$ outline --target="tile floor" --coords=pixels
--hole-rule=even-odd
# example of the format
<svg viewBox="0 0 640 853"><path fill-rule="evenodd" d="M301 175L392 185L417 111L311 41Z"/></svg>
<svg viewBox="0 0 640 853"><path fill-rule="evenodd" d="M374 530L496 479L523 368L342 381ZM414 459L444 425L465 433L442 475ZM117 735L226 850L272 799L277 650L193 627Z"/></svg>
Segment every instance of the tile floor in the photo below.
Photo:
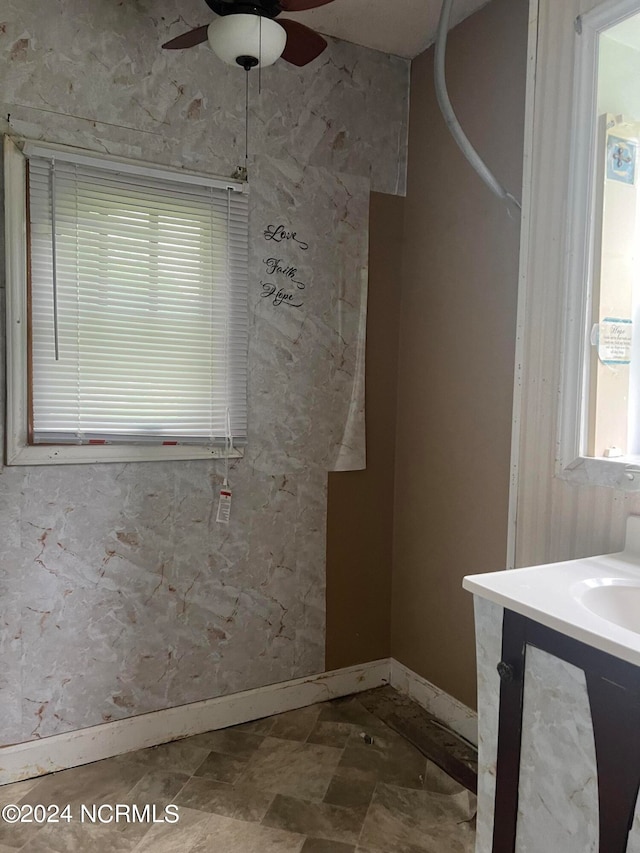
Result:
<svg viewBox="0 0 640 853"><path fill-rule="evenodd" d="M1 788L0 803L71 805L72 822L46 825L0 825L0 853L196 853L398 853L473 853L475 799L352 697L310 707L225 730L216 731ZM94 824L78 821L79 804L155 804L158 816L169 802L179 807L178 823L142 823Z"/></svg>

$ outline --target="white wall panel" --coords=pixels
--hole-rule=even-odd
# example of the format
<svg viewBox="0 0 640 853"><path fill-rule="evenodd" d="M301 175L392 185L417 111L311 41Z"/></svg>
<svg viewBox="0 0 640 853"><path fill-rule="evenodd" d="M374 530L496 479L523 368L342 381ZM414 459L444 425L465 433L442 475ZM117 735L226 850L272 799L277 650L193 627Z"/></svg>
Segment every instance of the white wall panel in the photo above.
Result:
<svg viewBox="0 0 640 853"><path fill-rule="evenodd" d="M625 520L629 514L640 513L640 495L605 487L570 483L556 477L557 423L560 395L564 306L564 280L568 253L564 235L568 210L571 116L576 41L575 18L603 3L593 0L539 0L538 45L535 72L536 87L533 114L532 180L530 209L524 211L527 233L523 243L522 271L525 281L521 295L524 314L522 350L522 397L517 462L518 470L515 563L520 566L542 563L622 549Z"/></svg>

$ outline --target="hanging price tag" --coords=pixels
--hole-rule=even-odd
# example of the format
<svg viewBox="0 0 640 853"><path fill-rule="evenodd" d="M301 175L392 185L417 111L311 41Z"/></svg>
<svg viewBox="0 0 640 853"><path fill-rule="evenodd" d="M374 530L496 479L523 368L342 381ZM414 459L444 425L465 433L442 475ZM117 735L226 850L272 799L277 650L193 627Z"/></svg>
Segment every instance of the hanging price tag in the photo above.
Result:
<svg viewBox="0 0 640 853"><path fill-rule="evenodd" d="M222 488L220 492L219 502L216 521L223 524L228 524L230 519L230 515L232 494L230 490Z"/></svg>

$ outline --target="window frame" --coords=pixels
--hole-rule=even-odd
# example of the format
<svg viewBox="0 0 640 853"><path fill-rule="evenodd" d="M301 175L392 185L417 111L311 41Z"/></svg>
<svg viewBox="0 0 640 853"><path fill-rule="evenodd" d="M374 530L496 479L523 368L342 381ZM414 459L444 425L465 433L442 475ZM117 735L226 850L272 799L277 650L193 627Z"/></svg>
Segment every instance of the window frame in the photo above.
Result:
<svg viewBox="0 0 640 853"><path fill-rule="evenodd" d="M243 447L231 447L195 445L112 444L70 445L29 444L30 391L29 386L29 330L28 275L29 259L26 181L26 158L20 146L24 141L4 136L4 190L6 277L6 429L5 451L6 464L10 466L50 464L86 464L116 462L168 461L243 457ZM163 167L157 167L122 158L109 157L126 168L164 175L168 178L173 175L181 180L218 180L242 192L248 192L247 184L225 179L214 179L210 176ZM36 143L39 147L100 159L100 155L70 147Z"/></svg>
<svg viewBox="0 0 640 853"><path fill-rule="evenodd" d="M574 76L567 226L565 234L565 322L561 355L561 379L556 461L556 476L569 482L604 486L626 491L640 491L640 456L627 455L614 458L589 457L584 454L587 433L589 373L587 342L591 326L593 286L593 258L598 218L596 214L596 158L598 154L599 124L596 120L598 76L598 47L600 34L635 13L640 13L640 0L612 0L579 17L576 21Z"/></svg>

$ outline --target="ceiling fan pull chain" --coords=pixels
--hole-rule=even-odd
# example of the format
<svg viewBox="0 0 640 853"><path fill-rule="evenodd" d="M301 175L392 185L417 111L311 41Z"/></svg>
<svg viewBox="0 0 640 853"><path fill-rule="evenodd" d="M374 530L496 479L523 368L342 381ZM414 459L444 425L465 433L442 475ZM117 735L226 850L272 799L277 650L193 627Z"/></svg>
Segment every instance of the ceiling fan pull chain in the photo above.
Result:
<svg viewBox="0 0 640 853"><path fill-rule="evenodd" d="M261 94L261 83L262 61L262 15L259 18L259 54L258 77L258 91L259 97Z"/></svg>
<svg viewBox="0 0 640 853"><path fill-rule="evenodd" d="M246 69L245 104L245 172L248 176L248 155L249 133L249 73L250 69Z"/></svg>

